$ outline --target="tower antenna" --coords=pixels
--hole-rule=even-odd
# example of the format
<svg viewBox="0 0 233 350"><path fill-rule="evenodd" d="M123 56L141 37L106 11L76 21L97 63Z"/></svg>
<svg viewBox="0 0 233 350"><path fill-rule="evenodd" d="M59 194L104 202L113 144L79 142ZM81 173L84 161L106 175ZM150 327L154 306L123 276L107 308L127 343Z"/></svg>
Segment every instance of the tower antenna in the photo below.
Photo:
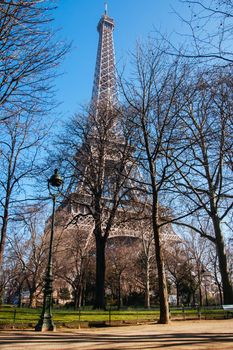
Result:
<svg viewBox="0 0 233 350"><path fill-rule="evenodd" d="M104 3L105 7L105 16L106 14L107 16L108 6L107 2Z"/></svg>

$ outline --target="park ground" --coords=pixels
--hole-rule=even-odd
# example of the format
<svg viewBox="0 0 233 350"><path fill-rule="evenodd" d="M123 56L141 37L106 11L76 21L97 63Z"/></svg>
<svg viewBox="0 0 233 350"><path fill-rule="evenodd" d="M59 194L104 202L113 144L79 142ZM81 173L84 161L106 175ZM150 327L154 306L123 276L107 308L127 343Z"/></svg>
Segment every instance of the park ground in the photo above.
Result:
<svg viewBox="0 0 233 350"><path fill-rule="evenodd" d="M137 350L141 349L146 350L154 349L179 350L211 350L233 350L233 319L225 319L227 320L175 321L170 324L166 325L155 324L105 328L97 329L78 329L76 330L60 329L56 332L49 332L43 333L27 330L4 330L0 331L0 349L3 350L64 350L86 349L99 350L133 349Z"/></svg>

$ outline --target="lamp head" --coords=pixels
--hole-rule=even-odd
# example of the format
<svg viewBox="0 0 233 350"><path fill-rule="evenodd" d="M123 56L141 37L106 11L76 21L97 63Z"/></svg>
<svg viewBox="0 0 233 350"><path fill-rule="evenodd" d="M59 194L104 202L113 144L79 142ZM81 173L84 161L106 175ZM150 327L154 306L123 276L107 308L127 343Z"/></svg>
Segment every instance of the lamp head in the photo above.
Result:
<svg viewBox="0 0 233 350"><path fill-rule="evenodd" d="M53 187L57 187L57 188L61 186L63 183L63 181L61 177L58 172L58 169L56 169L55 168L54 173L50 178L48 181L49 185L51 185Z"/></svg>

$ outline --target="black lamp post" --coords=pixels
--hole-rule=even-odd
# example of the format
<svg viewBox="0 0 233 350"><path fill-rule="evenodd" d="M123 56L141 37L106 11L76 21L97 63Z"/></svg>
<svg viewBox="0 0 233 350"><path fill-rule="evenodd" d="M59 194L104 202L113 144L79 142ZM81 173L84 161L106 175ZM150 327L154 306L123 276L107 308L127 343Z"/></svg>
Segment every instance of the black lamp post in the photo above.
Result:
<svg viewBox="0 0 233 350"><path fill-rule="evenodd" d="M53 322L51 310L52 308L52 284L53 280L52 273L52 263L53 241L54 232L55 212L55 206L57 197L60 193L60 187L63 183L63 181L59 174L57 169L55 169L53 174L48 181L48 189L52 199L53 203L52 214L51 227L51 231L49 245L49 250L47 270L45 278L44 293L43 306L41 315L38 323L35 328L36 331L55 331L55 326Z"/></svg>

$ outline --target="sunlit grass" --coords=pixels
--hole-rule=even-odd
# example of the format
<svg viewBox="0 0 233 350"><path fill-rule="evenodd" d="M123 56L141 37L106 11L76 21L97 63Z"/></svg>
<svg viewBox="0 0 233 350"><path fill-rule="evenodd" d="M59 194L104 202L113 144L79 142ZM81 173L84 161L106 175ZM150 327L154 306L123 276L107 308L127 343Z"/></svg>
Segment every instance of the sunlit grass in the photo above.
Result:
<svg viewBox="0 0 233 350"><path fill-rule="evenodd" d="M78 310L76 311L68 309L59 309L53 308L53 318L55 323L65 325L80 322L92 323L97 322L109 323L110 322L123 322L125 323L130 322L139 323L145 321L150 321L152 322L158 320L159 316L159 309L154 309L148 310L142 309L112 310L103 311L95 310ZM0 309L0 325L8 325L10 326L18 324L31 326L37 323L41 313L41 309L20 308L16 308L12 306L2 306ZM208 309L202 308L201 311L197 309L187 309L183 310L181 309L171 309L171 314L172 318L188 319L199 318L224 318L224 311L220 309Z"/></svg>

